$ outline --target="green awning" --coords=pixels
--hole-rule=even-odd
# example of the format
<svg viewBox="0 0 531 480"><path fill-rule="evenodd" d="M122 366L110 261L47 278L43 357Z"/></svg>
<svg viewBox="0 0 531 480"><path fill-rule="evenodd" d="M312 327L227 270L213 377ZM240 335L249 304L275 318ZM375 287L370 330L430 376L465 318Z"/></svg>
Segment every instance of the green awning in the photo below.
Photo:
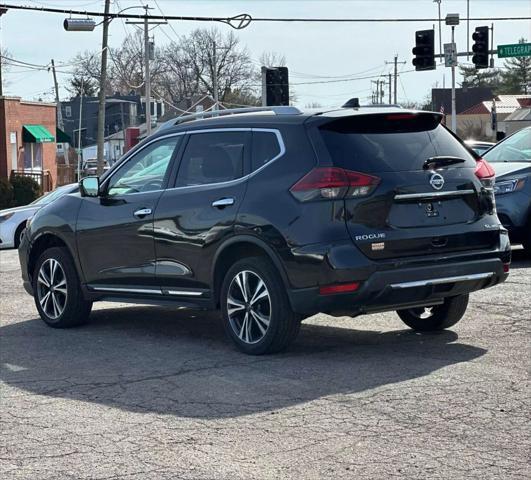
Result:
<svg viewBox="0 0 531 480"><path fill-rule="evenodd" d="M65 132L58 128L56 130L56 142L59 143L67 143L71 144L72 142L70 136L65 133Z"/></svg>
<svg viewBox="0 0 531 480"><path fill-rule="evenodd" d="M54 136L42 125L23 125L23 142L28 143L50 143L55 141Z"/></svg>

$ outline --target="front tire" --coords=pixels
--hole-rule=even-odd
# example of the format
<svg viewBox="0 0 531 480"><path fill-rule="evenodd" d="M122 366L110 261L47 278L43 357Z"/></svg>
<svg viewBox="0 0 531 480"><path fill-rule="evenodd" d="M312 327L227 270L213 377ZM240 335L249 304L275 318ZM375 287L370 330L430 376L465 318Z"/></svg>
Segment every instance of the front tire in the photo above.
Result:
<svg viewBox="0 0 531 480"><path fill-rule="evenodd" d="M264 258L258 257L250 257L236 262L226 273L221 290L220 302L225 330L238 349L246 354L255 355L279 352L287 348L295 340L300 328L301 318L292 311L281 277L272 264Z"/></svg>
<svg viewBox="0 0 531 480"><path fill-rule="evenodd" d="M446 298L443 304L430 307L401 310L396 311L398 315L405 324L416 331L422 331L426 332L443 330L456 324L465 314L467 307L469 298L468 294Z"/></svg>
<svg viewBox="0 0 531 480"><path fill-rule="evenodd" d="M92 303L85 300L82 293L78 276L69 252L63 248L54 247L44 251L37 261L32 280L35 304L42 320L48 325L55 328L66 328L83 324L87 322L92 307Z"/></svg>

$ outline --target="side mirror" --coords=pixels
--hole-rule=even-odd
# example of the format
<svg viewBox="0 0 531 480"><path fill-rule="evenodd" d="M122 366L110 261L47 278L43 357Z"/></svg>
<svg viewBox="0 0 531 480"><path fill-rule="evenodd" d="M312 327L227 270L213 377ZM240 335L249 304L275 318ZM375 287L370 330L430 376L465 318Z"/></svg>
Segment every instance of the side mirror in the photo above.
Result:
<svg viewBox="0 0 531 480"><path fill-rule="evenodd" d="M98 197L100 192L100 188L99 177L93 176L89 176L91 177L86 177L82 179L79 183L80 187L80 191L81 197Z"/></svg>

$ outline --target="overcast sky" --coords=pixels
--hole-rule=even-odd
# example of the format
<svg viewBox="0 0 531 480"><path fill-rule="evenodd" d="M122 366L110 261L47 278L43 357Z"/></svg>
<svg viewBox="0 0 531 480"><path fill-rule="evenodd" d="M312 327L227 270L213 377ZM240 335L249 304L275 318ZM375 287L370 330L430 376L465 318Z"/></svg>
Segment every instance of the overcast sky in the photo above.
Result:
<svg viewBox="0 0 531 480"><path fill-rule="evenodd" d="M450 86L450 69L443 66L432 72L406 72L412 69L411 61L415 30L432 28L432 22L406 23L352 23L344 24L306 23L267 23L257 22L236 33L257 64L262 51L274 51L285 55L290 72L290 80L297 97L297 104L303 106L314 101L326 106L334 106L355 95L366 101L371 94L371 79L332 81L359 76L387 74L393 68L385 63L398 54L399 60L408 62L398 68L405 71L399 78L398 101L410 100L421 101L433 86ZM156 0L145 0L153 8L152 13L168 15L225 16L248 13L255 17L412 18L437 18L437 4L430 0ZM1 20L1 43L15 59L34 64L47 65L53 57L57 64L66 64L78 52L88 49L96 51L101 48L101 26L93 32L64 32L62 25L64 15L10 10ZM31 99L52 100L53 77L49 72L12 67L6 75L9 85L5 93ZM470 0L470 17L531 16L531 0ZM521 36L531 40L531 23L527 21L495 21L494 45L516 43ZM103 10L104 0L2 0L0 3L18 4L87 10ZM154 29L155 41L159 46L206 23L194 22L172 22L172 26L161 26ZM126 34L136 28L116 19L110 26L110 46L119 46ZM441 0L442 18L448 13L457 13L466 18L466 0ZM466 22L455 28L458 51L466 50ZM113 0L112 11L142 4L142 0ZM68 80L67 67L62 67L58 82L65 84ZM450 41L450 28L443 25L443 43ZM479 26L486 22L470 22L470 31ZM218 25L222 31L229 31L230 26ZM68 97L67 92L61 88L61 97ZM504 63L496 58L496 66Z"/></svg>

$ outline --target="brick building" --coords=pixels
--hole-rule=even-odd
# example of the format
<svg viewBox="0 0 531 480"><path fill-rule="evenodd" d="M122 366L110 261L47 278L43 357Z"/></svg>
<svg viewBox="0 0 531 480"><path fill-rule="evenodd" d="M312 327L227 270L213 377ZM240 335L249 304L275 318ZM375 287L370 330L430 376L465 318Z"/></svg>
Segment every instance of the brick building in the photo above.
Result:
<svg viewBox="0 0 531 480"><path fill-rule="evenodd" d="M56 105L49 103L25 101L18 97L5 97L0 97L0 177L8 178L12 171L35 177L45 191L53 189L57 183L56 150Z"/></svg>

